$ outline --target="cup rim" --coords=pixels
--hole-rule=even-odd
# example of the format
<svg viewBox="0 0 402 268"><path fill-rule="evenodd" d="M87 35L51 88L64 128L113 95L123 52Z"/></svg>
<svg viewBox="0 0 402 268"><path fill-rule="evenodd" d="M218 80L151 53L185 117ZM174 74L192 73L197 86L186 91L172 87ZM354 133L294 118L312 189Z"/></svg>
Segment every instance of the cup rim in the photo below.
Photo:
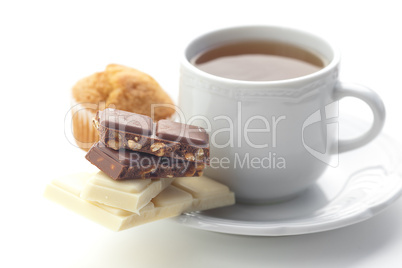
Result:
<svg viewBox="0 0 402 268"><path fill-rule="evenodd" d="M341 56L339 49L326 39L316 34L297 28L285 26L271 25L246 25L225 27L206 32L198 36L187 43L184 50L181 55L181 65L192 71L199 76L221 84L235 84L240 86L244 85L251 86L279 86L313 80L323 76L331 72L339 64ZM328 47L333 52L333 57L325 67L313 73L298 77L288 79L268 81L257 81L239 80L217 76L203 71L194 66L186 56L188 49L197 42L208 36L222 32L239 29L246 30L253 28L258 28L273 29L290 32L292 31L313 38L318 39Z"/></svg>

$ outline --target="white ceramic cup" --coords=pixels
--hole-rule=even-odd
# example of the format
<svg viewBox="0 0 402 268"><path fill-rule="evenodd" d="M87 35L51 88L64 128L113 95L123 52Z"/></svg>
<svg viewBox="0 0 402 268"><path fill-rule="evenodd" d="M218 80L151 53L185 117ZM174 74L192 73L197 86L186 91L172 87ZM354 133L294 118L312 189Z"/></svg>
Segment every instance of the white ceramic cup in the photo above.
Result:
<svg viewBox="0 0 402 268"><path fill-rule="evenodd" d="M227 185L234 191L238 202L255 203L273 202L290 198L300 193L316 181L329 165L337 166L337 153L354 149L364 145L376 137L383 127L385 116L384 104L376 93L363 86L342 83L338 79L338 71L340 60L340 54L330 43L315 35L294 29L274 26L242 26L218 30L202 35L194 40L186 47L181 64L179 106L186 122L204 127L210 134L211 158L211 166L206 169L205 174ZM266 40L282 42L299 46L316 54L326 61L326 66L315 73L292 79L273 81L245 81L223 78L201 71L189 61L199 53L220 45L245 40ZM373 123L368 131L355 139L338 140L338 100L344 97L354 97L366 102L373 112Z"/></svg>

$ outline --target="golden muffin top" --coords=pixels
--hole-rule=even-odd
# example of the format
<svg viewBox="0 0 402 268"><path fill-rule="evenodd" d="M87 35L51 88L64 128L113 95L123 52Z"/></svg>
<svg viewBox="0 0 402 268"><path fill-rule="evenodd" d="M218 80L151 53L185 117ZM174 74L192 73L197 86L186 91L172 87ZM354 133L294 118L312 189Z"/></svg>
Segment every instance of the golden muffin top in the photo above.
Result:
<svg viewBox="0 0 402 268"><path fill-rule="evenodd" d="M72 90L72 94L75 101L84 105L87 104L97 105L97 109L93 110L103 109L108 107L140 114L151 116L151 104L168 104L173 105L173 102L169 96L153 78L147 74L130 67L115 64L111 64L106 67L105 71L96 73L82 79L76 83ZM168 118L174 114L175 110L168 107L157 107L154 112L153 119L158 120Z"/></svg>

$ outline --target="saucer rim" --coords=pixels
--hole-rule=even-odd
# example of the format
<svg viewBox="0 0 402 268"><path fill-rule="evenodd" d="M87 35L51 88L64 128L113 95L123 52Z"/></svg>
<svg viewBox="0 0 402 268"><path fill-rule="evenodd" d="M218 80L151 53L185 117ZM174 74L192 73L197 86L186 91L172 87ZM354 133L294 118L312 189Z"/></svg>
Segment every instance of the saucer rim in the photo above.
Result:
<svg viewBox="0 0 402 268"><path fill-rule="evenodd" d="M208 216L202 214L202 219L199 218L200 214L198 212L194 212L181 215L172 219L176 222L192 228L221 233L250 236L288 236L308 234L323 232L342 228L365 221L377 215L392 204L402 196L402 187L388 199L374 206L368 207L366 210L360 211L352 216L338 220L335 220L314 225L309 224L305 225L299 225L296 227L287 226L282 222L283 226L272 226L272 222L262 222L250 221L250 222L230 220L221 219ZM202 224L199 223L198 220L202 220Z"/></svg>
<svg viewBox="0 0 402 268"><path fill-rule="evenodd" d="M365 221L377 215L392 204L402 196L402 183L397 190L390 192L389 196L380 202L366 207L366 208L346 217L329 221L312 224L311 223L303 225L293 226L286 225L285 221L278 221L279 225L275 225L273 221L242 221L219 218L201 214L197 212L186 213L171 219L175 222L193 228L220 233L251 236L280 236L301 235L328 231L341 228ZM385 133L381 133L373 142L374 144L380 137L388 143L393 144L394 151L402 152L402 146L396 141ZM401 166L402 160L397 163L397 168L393 173L388 175L402 177L402 170ZM235 203L233 206L239 205Z"/></svg>

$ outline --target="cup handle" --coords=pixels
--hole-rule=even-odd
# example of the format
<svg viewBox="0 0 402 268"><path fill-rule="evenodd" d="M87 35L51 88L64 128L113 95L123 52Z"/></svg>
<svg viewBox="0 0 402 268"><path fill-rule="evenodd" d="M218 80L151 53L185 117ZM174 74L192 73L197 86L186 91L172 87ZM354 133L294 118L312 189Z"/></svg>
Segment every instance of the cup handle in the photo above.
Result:
<svg viewBox="0 0 402 268"><path fill-rule="evenodd" d="M385 108L383 102L377 93L370 89L361 85L338 82L335 87L333 95L335 100L339 100L345 97L355 97L363 101L368 104L371 109L373 113L373 122L371 128L365 133L357 137L352 139L340 140L338 144L338 153L349 151L362 146L366 144L375 138L379 134L383 127L385 120L385 114L386 116Z"/></svg>

